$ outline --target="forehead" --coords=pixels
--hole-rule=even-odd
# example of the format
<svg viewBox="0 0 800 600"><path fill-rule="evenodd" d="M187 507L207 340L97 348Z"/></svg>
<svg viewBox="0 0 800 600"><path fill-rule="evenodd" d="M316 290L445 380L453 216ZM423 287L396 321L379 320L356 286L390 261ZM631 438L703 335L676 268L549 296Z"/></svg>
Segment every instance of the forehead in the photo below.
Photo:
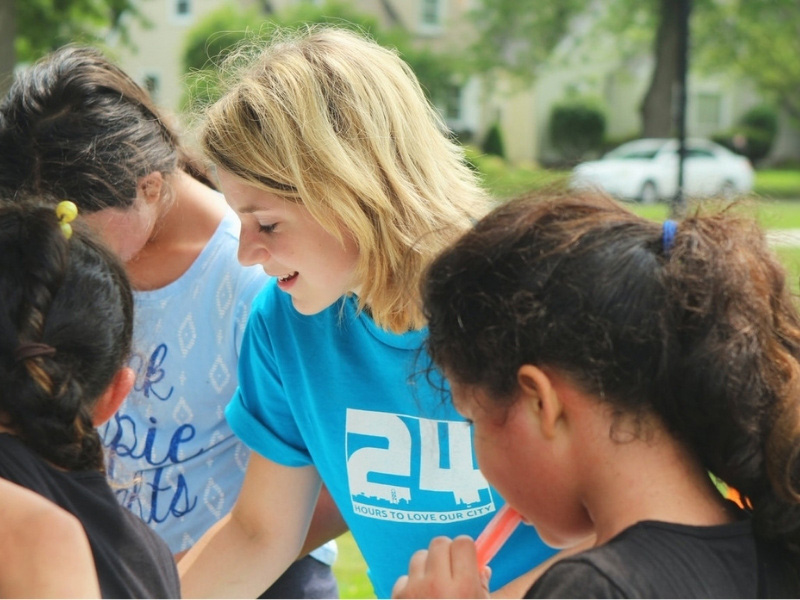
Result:
<svg viewBox="0 0 800 600"><path fill-rule="evenodd" d="M217 168L217 174L222 190L229 205L238 213L245 214L256 212L275 211L286 208L295 203L268 191L261 189L222 169Z"/></svg>

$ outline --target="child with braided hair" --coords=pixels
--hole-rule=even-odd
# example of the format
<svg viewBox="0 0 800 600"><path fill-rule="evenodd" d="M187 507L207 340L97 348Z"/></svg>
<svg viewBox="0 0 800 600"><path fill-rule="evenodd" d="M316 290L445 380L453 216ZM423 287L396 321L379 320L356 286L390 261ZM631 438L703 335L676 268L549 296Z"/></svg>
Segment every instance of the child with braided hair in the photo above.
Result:
<svg viewBox="0 0 800 600"><path fill-rule="evenodd" d="M175 564L167 545L138 518L118 504L105 476L103 447L97 427L110 418L129 391L135 378L132 369L124 365L130 351L133 317L132 292L123 267L107 249L84 230L67 222L77 212L71 203L58 204L59 218L50 203L0 201L0 382L0 477L43 496L78 519L88 537L103 598L180 597L180 588ZM64 595L76 590L65 582Z"/></svg>
<svg viewBox="0 0 800 600"><path fill-rule="evenodd" d="M96 49L71 44L54 52L17 74L13 85L0 106L0 190L11 199L45 190L51 197L72 199L81 211L79 219L94 228L122 260L134 289L135 319L130 364L137 376L133 389L115 415L100 430L109 461L107 472L120 503L145 521L167 542L177 560L232 507L241 487L250 453L225 422L224 410L237 386L236 364L251 301L269 279L260 267L244 267L236 261L240 222L181 141L177 130L140 85ZM321 493L317 516L299 556L279 580L261 591L264 598L331 598L339 595L331 566L337 553L334 538L347 529L327 494Z"/></svg>
<svg viewBox="0 0 800 600"><path fill-rule="evenodd" d="M638 216L604 196L541 198L532 196L496 208L435 260L424 278L422 296L429 325L428 352L451 383L453 406L473 423L477 459L482 472L549 544L565 548L594 533L595 547L555 563L527 592L527 597L595 598L610 597L680 598L799 597L800 588L800 316L786 284L786 274L757 225L733 211L714 211L661 225ZM438 538L411 559L408 576L396 582L394 597L485 597L473 540L463 537L453 540ZM709 471L740 492L745 509L724 498L712 482Z"/></svg>

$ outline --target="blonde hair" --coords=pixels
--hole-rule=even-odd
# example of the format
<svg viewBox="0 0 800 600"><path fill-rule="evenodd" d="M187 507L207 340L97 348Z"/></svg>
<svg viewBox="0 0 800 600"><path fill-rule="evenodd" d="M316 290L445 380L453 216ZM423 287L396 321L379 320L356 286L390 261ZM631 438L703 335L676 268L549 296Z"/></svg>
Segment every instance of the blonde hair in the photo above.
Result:
<svg viewBox="0 0 800 600"><path fill-rule="evenodd" d="M243 69L236 69L234 82L225 95L208 110L200 130L201 145L213 162L252 185L304 205L326 230L343 239L343 229L355 239L360 251L355 275L360 286L359 307L368 308L377 325L398 332L425 326L419 300L419 281L428 262L488 210L489 200L463 158L462 148L450 139L436 110L430 105L410 68L393 52L360 35L336 28L318 27L299 32L280 31Z"/></svg>

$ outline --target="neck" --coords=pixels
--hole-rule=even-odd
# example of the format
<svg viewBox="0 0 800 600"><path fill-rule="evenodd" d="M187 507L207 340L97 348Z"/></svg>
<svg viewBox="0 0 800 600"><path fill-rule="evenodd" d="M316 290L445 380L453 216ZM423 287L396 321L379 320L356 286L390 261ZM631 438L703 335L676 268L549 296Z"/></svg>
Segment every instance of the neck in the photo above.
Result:
<svg viewBox="0 0 800 600"><path fill-rule="evenodd" d="M158 227L149 241L135 259L126 264L126 269L136 290L152 290L161 288L175 281L191 266L214 233L224 215L225 204L214 191L182 171L171 174L168 183L174 199L160 216Z"/></svg>
<svg viewBox="0 0 800 600"><path fill-rule="evenodd" d="M657 424L649 424L650 435L644 434L628 441L614 442L606 429L607 444L602 445L602 450L586 457L588 485L585 505L595 526L599 546L625 529L641 521L650 520L697 526L712 526L731 522L733 518L722 495L718 492L706 471L687 449Z"/></svg>

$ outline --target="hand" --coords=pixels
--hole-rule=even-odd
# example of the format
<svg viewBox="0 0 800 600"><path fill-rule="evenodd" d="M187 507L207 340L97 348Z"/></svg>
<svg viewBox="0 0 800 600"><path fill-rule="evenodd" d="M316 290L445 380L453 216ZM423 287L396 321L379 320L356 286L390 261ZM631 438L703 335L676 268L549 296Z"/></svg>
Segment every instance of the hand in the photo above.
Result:
<svg viewBox="0 0 800 600"><path fill-rule="evenodd" d="M392 598L489 598L489 591L488 587L491 571L489 567L479 570L474 540L467 536L460 536L452 540L445 537L437 537L432 540L428 550L420 550L413 555L410 561L408 574L399 578L392 591Z"/></svg>

